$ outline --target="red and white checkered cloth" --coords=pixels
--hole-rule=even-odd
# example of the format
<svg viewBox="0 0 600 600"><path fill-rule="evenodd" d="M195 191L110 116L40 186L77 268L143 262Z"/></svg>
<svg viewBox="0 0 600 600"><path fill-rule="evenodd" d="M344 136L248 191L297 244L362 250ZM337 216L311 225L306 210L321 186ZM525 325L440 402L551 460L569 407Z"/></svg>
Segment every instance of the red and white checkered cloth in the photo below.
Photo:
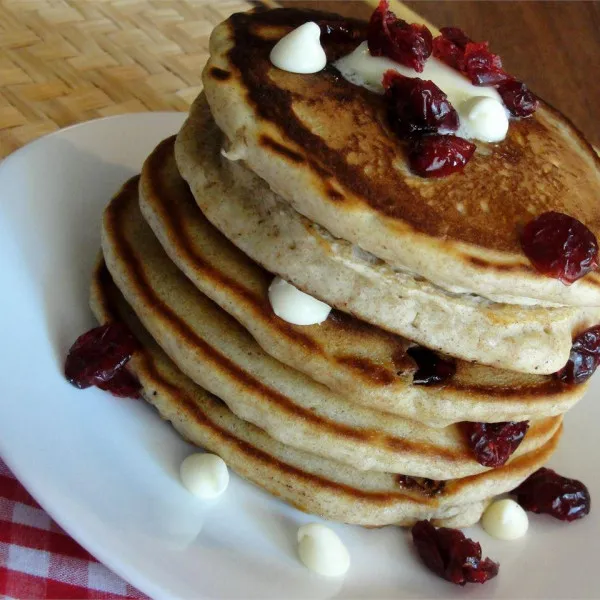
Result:
<svg viewBox="0 0 600 600"><path fill-rule="evenodd" d="M0 459L0 599L115 599L146 599L144 595L100 563L62 530L28 493Z"/></svg>

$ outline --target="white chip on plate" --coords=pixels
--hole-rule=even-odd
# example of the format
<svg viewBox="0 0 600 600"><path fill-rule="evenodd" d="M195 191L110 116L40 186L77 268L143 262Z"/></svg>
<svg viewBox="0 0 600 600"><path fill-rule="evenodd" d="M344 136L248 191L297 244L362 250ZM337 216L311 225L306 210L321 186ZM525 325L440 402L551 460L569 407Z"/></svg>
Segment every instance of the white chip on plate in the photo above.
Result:
<svg viewBox="0 0 600 600"><path fill-rule="evenodd" d="M300 558L306 567L322 575L333 577L344 575L350 566L350 557L347 549L335 532L324 525L312 523L300 527L298 531L298 551Z"/></svg>
<svg viewBox="0 0 600 600"><path fill-rule="evenodd" d="M487 508L482 517L481 522L482 526L487 533L493 537L503 540L513 540L524 536L528 529L528 517L525 511L518 503L511 499L503 499L493 503Z"/></svg>
<svg viewBox="0 0 600 600"><path fill-rule="evenodd" d="M195 453L185 458L182 463L180 469L180 475L183 485L192 493L196 496L203 499L212 499L221 495L227 489L229 482L229 475L226 463L217 455L205 453Z"/></svg>

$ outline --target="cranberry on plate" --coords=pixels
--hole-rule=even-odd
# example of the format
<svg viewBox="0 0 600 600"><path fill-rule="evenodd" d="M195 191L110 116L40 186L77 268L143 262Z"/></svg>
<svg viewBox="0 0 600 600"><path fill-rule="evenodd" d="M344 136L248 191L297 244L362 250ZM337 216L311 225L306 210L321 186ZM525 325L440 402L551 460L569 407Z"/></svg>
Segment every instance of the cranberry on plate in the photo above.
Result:
<svg viewBox="0 0 600 600"><path fill-rule="evenodd" d="M455 584L463 586L468 582L483 583L495 577L499 571L499 564L488 558L481 559L482 552L480 544L468 538L460 530L441 527L436 529L429 520L416 522L412 529L413 541L422 560L428 568L442 578Z"/></svg>
<svg viewBox="0 0 600 600"><path fill-rule="evenodd" d="M65 375L68 381L76 387L83 389L91 386L95 386L121 397L139 397L140 389L139 382L128 372L124 368L139 345L137 340L125 325L116 321L93 329L82 335L77 339L69 351L65 364Z"/></svg>
<svg viewBox="0 0 600 600"><path fill-rule="evenodd" d="M590 512L591 500L587 487L580 481L563 477L551 469L543 467L536 471L511 493L517 496L517 502L525 509L537 513L543 513L548 514L559 520L570 522L584 517Z"/></svg>

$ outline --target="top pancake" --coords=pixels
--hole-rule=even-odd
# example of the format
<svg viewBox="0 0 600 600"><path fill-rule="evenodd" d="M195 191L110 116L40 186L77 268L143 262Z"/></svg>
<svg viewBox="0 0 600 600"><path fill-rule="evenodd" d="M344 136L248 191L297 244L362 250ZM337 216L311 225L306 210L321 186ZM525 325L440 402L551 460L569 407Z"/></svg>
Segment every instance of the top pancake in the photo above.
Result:
<svg viewBox="0 0 600 600"><path fill-rule="evenodd" d="M466 291L504 302L523 303L525 298L568 305L600 306L600 275L593 272L569 287L537 272L519 247L519 229L540 213L553 210L570 214L600 235L600 161L589 144L566 118L543 102L533 118L511 121L508 137L500 144L477 143L478 151L462 173L439 179L421 179L408 172L404 146L387 126L383 98L343 80L332 66L312 75L297 75L274 68L268 58L274 43L294 27L311 20L335 26L346 21L337 15L294 9L236 14L213 30L210 46L211 57L204 71L204 86L214 119L232 144L232 150L299 212L329 230L334 236L351 241L397 268L408 269L451 291ZM352 22L356 35L354 41L341 43L332 36L321 35L330 62L353 49L364 36L364 23Z"/></svg>

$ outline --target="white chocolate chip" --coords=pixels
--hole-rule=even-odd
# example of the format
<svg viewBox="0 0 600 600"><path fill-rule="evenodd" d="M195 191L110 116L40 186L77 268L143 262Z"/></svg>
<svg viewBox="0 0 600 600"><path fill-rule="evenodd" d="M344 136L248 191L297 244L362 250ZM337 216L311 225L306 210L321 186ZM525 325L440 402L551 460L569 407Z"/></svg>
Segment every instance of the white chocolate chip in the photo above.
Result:
<svg viewBox="0 0 600 600"><path fill-rule="evenodd" d="M505 138L509 127L509 122L506 110L501 102L493 98L486 96L477 96L469 99L459 106L459 111L461 126L461 130L465 131L469 137L486 142L500 142Z"/></svg>
<svg viewBox="0 0 600 600"><path fill-rule="evenodd" d="M492 503L483 514L481 522L482 526L487 533L495 538L503 540L513 540L524 536L528 529L528 516L522 507L512 499L504 499Z"/></svg>
<svg viewBox="0 0 600 600"><path fill-rule="evenodd" d="M274 312L280 318L290 323L297 325L307 325L318 324L326 320L331 310L330 306L297 289L297 288L279 277L276 277L269 287L268 293L270 302Z"/></svg>
<svg viewBox="0 0 600 600"><path fill-rule="evenodd" d="M307 74L319 72L326 66L327 59L324 51L320 43L320 27L314 22L307 22L292 31L278 41L270 53L270 59L273 65L282 70L294 73Z"/></svg>
<svg viewBox="0 0 600 600"><path fill-rule="evenodd" d="M298 552L301 560L307 568L325 576L336 577L343 575L348 571L350 564L350 557L347 549L335 532L324 525L314 523L301 526L298 531Z"/></svg>
<svg viewBox="0 0 600 600"><path fill-rule="evenodd" d="M227 489L229 482L229 475L226 463L219 456L212 454L197 453L189 456L184 459L180 467L180 475L182 483L191 493L200 498L205 499L212 499L221 495Z"/></svg>

